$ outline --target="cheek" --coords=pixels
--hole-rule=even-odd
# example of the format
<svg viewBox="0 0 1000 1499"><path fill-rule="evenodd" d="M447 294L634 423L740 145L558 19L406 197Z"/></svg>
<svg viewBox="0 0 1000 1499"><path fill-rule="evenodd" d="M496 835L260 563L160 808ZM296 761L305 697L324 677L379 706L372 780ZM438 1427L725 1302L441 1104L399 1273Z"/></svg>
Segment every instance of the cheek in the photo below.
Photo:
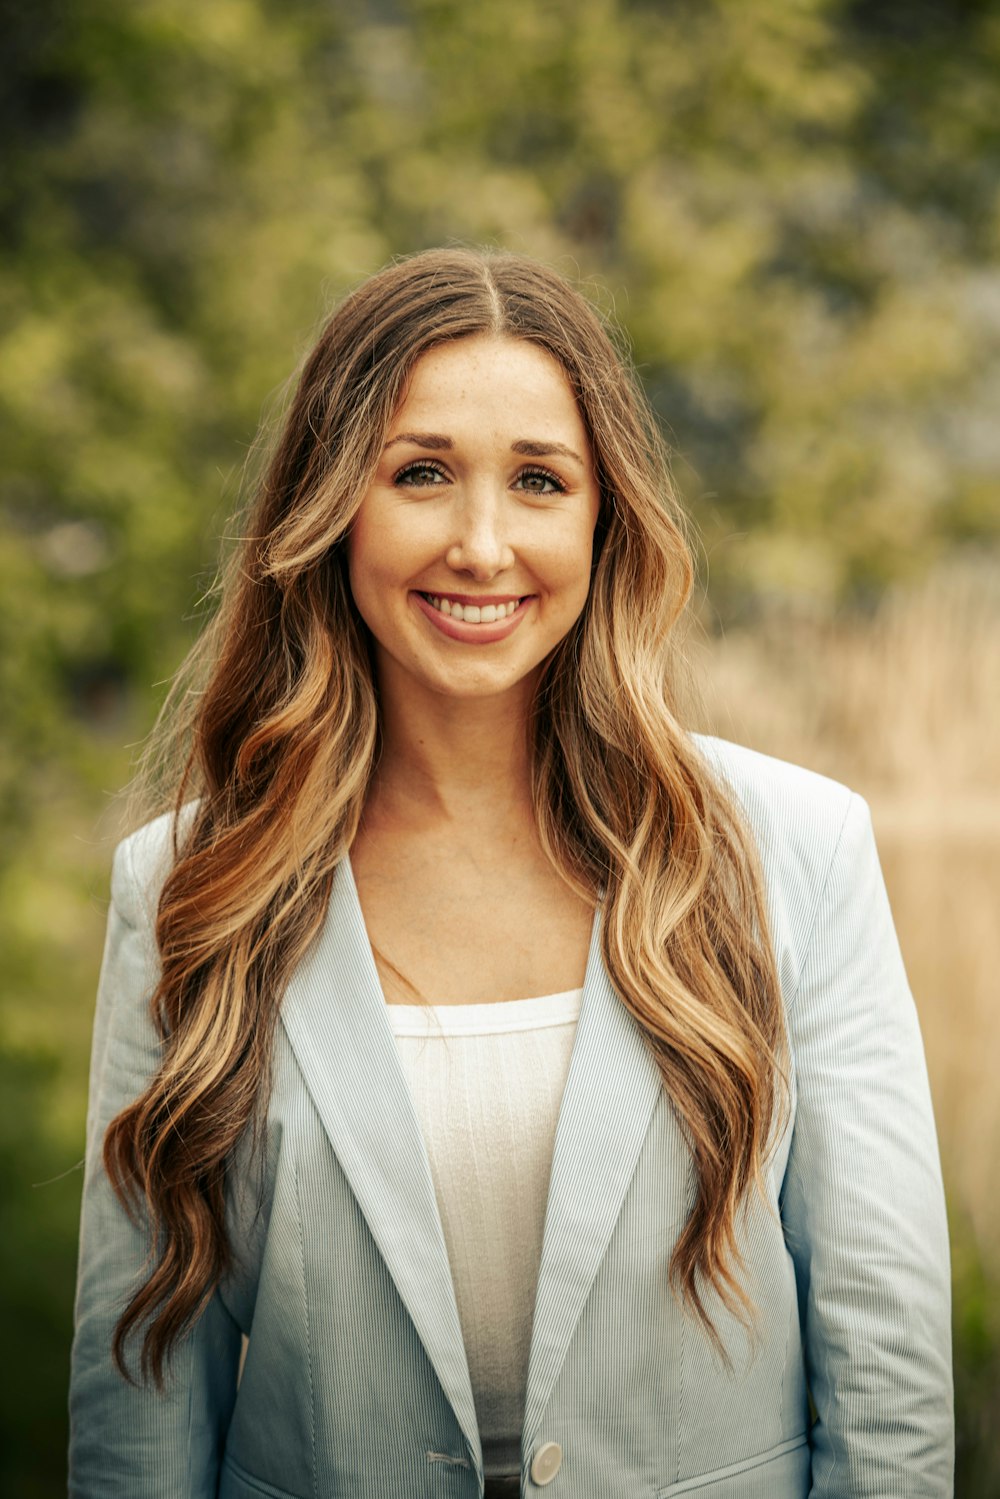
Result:
<svg viewBox="0 0 1000 1499"><path fill-rule="evenodd" d="M367 611L365 607L365 583L364 550L356 530L352 530L346 544L347 579L351 596L362 617L367 620Z"/></svg>
<svg viewBox="0 0 1000 1499"><path fill-rule="evenodd" d="M581 607L589 592L593 557L593 527L577 524L567 530L551 550L549 560L549 577L551 582L568 601L572 599L576 607Z"/></svg>
<svg viewBox="0 0 1000 1499"><path fill-rule="evenodd" d="M362 511L356 519L348 538L347 550L348 572L352 591L357 601L379 595L387 583L397 577L403 561L397 539L385 518Z"/></svg>
<svg viewBox="0 0 1000 1499"><path fill-rule="evenodd" d="M384 558L379 549L371 544L373 539L368 526L356 524L349 537L347 547L347 567L348 581L355 608L366 626L377 637L383 632L380 603L386 596L383 574Z"/></svg>

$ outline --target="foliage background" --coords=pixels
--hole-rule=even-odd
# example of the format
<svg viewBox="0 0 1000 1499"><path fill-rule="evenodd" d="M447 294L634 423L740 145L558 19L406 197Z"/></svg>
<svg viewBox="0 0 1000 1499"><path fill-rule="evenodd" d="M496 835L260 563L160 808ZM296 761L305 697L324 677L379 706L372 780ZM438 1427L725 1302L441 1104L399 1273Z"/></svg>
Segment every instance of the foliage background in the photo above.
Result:
<svg viewBox="0 0 1000 1499"><path fill-rule="evenodd" d="M253 439L331 301L393 255L452 240L503 243L555 262L625 325L646 386L674 444L677 478L703 538L703 673L722 729L850 780L871 797L929 1049L954 1225L961 1496L1000 1489L998 1258L986 1170L1000 1127L983 1079L997 1051L995 925L1000 869L995 720L1000 519L1000 110L1000 11L987 0L452 0L0 0L4 53L0 116L6 164L0 189L0 715L0 1339L9 1389L0 1406L0 1488L28 1499L64 1491L65 1395L89 1034L119 787L197 622Z"/></svg>

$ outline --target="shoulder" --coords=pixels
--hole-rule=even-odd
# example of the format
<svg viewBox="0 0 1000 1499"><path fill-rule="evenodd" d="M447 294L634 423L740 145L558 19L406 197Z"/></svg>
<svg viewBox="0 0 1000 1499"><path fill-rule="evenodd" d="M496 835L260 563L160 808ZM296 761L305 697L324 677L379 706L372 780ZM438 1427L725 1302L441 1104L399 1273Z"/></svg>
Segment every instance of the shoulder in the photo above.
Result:
<svg viewBox="0 0 1000 1499"><path fill-rule="evenodd" d="M176 841L184 832L197 805L194 800L183 807L179 816L173 811L165 813L143 825L121 840L114 852L111 880L112 900L125 920L134 926L150 922L154 919L162 886L174 863Z"/></svg>
<svg viewBox="0 0 1000 1499"><path fill-rule="evenodd" d="M820 855L835 846L853 802L864 803L848 786L815 771L710 735L691 735L704 759L734 797L755 837L762 859L771 851L798 843Z"/></svg>
<svg viewBox="0 0 1000 1499"><path fill-rule="evenodd" d="M877 860L866 801L844 784L819 773L712 736L694 735L693 739L704 760L733 797L749 831L759 857L774 934L780 947L782 935L796 948L808 937L819 902L836 866L857 870Z"/></svg>

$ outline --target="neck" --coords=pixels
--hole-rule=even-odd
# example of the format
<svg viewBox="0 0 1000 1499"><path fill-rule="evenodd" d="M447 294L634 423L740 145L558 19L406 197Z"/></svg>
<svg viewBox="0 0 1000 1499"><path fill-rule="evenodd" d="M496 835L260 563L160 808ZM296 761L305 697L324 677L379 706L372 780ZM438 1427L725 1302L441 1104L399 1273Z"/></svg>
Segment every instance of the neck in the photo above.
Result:
<svg viewBox="0 0 1000 1499"><path fill-rule="evenodd" d="M412 830L457 826L467 833L479 827L495 829L498 823L533 821L527 727L532 684L520 682L511 692L488 698L452 698L432 695L400 698L391 693L381 696L382 754L370 787L367 812Z"/></svg>

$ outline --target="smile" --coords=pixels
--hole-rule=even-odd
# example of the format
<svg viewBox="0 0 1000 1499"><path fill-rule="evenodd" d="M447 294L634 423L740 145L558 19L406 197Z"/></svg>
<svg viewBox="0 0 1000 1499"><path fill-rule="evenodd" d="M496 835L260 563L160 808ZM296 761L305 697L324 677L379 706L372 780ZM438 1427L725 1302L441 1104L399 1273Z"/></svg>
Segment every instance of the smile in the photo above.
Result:
<svg viewBox="0 0 1000 1499"><path fill-rule="evenodd" d="M504 640L516 630L525 616L535 596L529 595L516 599L494 599L488 604L476 605L442 596L415 591L411 596L417 608L438 632L454 641L485 646Z"/></svg>
<svg viewBox="0 0 1000 1499"><path fill-rule="evenodd" d="M454 601L447 597L442 597L430 594L421 595L439 612L454 619L476 624L487 624L502 620L514 613L522 599L511 599L505 602L490 603L480 606Z"/></svg>

